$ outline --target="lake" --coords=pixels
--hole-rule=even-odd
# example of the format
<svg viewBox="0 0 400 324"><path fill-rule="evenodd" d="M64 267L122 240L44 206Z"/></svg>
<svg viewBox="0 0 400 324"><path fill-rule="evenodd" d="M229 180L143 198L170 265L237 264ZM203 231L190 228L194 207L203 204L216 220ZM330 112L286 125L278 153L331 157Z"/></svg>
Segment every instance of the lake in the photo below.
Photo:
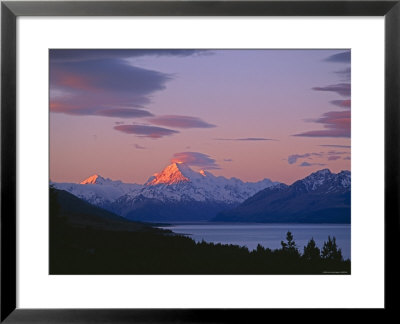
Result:
<svg viewBox="0 0 400 324"><path fill-rule="evenodd" d="M351 246L350 242L351 232L351 228L350 224L260 224L226 223L196 223L183 223L159 227L171 230L176 233L185 235L192 238L197 242L202 241L225 244L233 244L247 247L251 250L255 249L258 244L271 249L276 249L281 247L280 241L286 240L286 232L291 231L297 246L302 254L304 247L313 236L318 247L321 249L328 236L336 237L336 242L339 248L341 248L344 259L350 259L351 253Z"/></svg>

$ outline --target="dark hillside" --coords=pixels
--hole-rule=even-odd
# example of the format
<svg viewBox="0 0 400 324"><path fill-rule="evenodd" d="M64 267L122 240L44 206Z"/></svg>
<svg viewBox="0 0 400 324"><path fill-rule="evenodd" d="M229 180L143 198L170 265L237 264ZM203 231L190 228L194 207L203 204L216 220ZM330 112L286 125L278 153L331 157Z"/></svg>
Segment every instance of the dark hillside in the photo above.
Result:
<svg viewBox="0 0 400 324"><path fill-rule="evenodd" d="M172 232L154 228L144 223L131 222L99 208L94 207L67 193L50 188L50 274L320 274L336 272L343 274L350 274L350 261L343 261L340 253L331 253L332 247L328 247L324 258L315 255L315 248L303 256L293 247L294 242L282 245L282 249L274 250L266 249L260 246L255 251L249 252L247 248L233 245L225 245L202 242L198 243L189 238L173 234Z"/></svg>

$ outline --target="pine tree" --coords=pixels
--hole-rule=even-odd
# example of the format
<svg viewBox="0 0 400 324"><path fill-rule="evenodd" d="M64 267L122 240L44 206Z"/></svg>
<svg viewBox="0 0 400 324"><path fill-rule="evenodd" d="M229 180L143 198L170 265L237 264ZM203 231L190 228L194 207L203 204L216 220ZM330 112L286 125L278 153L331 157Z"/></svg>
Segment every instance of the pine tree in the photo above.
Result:
<svg viewBox="0 0 400 324"><path fill-rule="evenodd" d="M343 259L341 249L337 246L335 237L331 238L332 237L328 236L328 241L323 243L325 244L324 245L321 252L321 257L326 260L338 261L342 261Z"/></svg>
<svg viewBox="0 0 400 324"><path fill-rule="evenodd" d="M257 253L261 253L265 252L265 248L259 244L258 243L256 250Z"/></svg>
<svg viewBox="0 0 400 324"><path fill-rule="evenodd" d="M315 242L313 238L312 238L304 248L303 258L306 260L311 261L315 261L320 259L320 249L317 247Z"/></svg>
<svg viewBox="0 0 400 324"><path fill-rule="evenodd" d="M294 238L291 232L289 231L288 230L286 237L286 241L288 242L281 241L282 250L290 254L296 255L300 255L295 243Z"/></svg>

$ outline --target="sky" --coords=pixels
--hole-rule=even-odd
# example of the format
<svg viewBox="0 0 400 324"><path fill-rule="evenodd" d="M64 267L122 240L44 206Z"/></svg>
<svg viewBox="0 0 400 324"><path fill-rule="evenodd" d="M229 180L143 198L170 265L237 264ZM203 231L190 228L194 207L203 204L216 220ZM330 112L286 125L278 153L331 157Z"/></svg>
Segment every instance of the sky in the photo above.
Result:
<svg viewBox="0 0 400 324"><path fill-rule="evenodd" d="M144 183L151 176L172 162L184 162L195 170L207 170L218 176L235 177L247 181L257 181L265 178L290 184L317 170L328 168L334 173L350 169L351 97L351 55L349 50L167 50L129 50L88 50L50 49L49 53L50 71L50 180L57 182L79 182L94 174L129 183Z"/></svg>

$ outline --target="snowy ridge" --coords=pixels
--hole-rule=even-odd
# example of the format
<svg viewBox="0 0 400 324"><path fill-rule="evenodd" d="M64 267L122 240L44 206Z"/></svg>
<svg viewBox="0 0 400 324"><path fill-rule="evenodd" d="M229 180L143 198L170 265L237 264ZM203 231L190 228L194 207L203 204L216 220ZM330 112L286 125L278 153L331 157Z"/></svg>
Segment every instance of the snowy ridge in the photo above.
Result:
<svg viewBox="0 0 400 324"><path fill-rule="evenodd" d="M279 222L283 223L287 222L304 223L343 223L348 224L351 220L351 176L350 171L342 171L336 174L332 173L327 168L313 173L308 176L289 185L282 184L267 188L259 192L245 201L241 204L230 209L219 212L213 220L218 221L241 222L262 222L273 223Z"/></svg>
<svg viewBox="0 0 400 324"><path fill-rule="evenodd" d="M94 175L77 184L75 183L51 183L51 185L58 189L67 191L76 196L92 204L103 208L110 209L109 206L119 197L142 186L135 184L127 184L120 181L114 181L110 179L106 179L98 175Z"/></svg>
<svg viewBox="0 0 400 324"><path fill-rule="evenodd" d="M159 173L149 178L147 182L143 185L135 184L129 184L104 178L96 174L86 179L79 184L69 183L52 183L52 185L58 189L65 190L90 203L124 215L132 208L134 208L144 200L148 199L165 203L195 202L218 203L222 203L228 205L240 203L262 189L279 184L268 179L265 179L258 182L243 182L242 180L235 178L228 179L221 176L217 177L207 171L196 172L184 163L172 163Z"/></svg>
<svg viewBox="0 0 400 324"><path fill-rule="evenodd" d="M273 182L269 179L265 179L258 182L244 182L236 178L215 177L212 173L202 170L199 172L194 171L188 166L183 163L173 163L168 166L160 173L149 179L145 186L137 191L128 193L126 199L133 198L139 194L147 198L151 198L158 199L162 201L188 201L192 200L197 201L214 201L223 202L228 204L241 202L257 192L270 186L277 184L279 182Z"/></svg>
<svg viewBox="0 0 400 324"><path fill-rule="evenodd" d="M314 191L318 189L323 186L329 185L329 192L336 191L350 190L351 182L351 175L350 171L342 171L336 174L332 173L329 169L324 169L318 171L311 174L305 178L294 183L293 185L302 185L308 191Z"/></svg>
<svg viewBox="0 0 400 324"><path fill-rule="evenodd" d="M79 183L84 185L88 184L92 184L111 185L118 185L122 183L121 181L114 181L108 178L104 178L97 174L94 174L81 182Z"/></svg>

